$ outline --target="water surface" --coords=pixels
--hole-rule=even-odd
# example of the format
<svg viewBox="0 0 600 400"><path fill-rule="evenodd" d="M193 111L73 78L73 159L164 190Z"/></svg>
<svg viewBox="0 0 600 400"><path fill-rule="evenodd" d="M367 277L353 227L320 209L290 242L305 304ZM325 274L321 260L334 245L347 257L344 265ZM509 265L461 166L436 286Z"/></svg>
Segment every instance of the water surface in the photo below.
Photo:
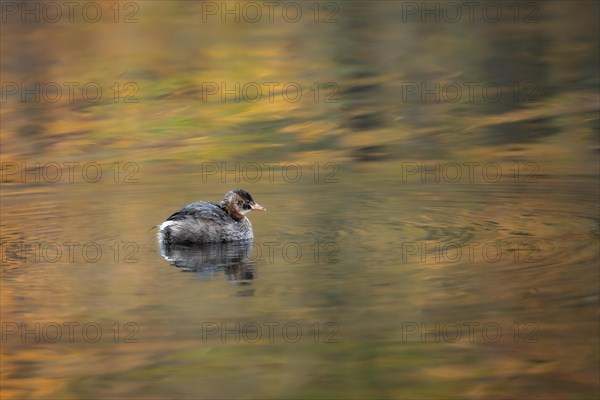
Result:
<svg viewBox="0 0 600 400"><path fill-rule="evenodd" d="M298 24L277 17L273 23L212 19L200 2L145 2L134 3L136 23L115 23L108 7L98 24L83 20L33 23L9 15L2 25L2 160L2 398L553 398L594 399L598 392L599 200L598 161L598 4L588 2L521 3L519 19L506 10L501 21L421 21L396 2L321 3L318 24L306 2ZM161 251L152 228L185 204L199 200L217 201L232 187L246 188L269 211L249 214L256 233L252 245ZM10 93L7 82L30 85L58 82L98 83L103 96L94 103L80 93L51 102L51 90L39 99ZM215 87L266 88L265 81L303 88L298 102L279 94L252 100L210 94ZM464 90L474 83L503 90L497 101L478 90L454 100L456 86ZM424 84L436 94L409 94ZM333 9L336 22L322 22ZM535 21L520 21L533 10Z"/></svg>

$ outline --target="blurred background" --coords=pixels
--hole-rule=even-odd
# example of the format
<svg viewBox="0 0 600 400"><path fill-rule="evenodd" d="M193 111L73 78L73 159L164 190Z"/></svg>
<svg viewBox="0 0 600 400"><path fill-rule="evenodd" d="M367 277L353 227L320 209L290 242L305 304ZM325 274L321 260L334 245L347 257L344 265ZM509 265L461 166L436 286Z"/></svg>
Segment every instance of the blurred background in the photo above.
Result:
<svg viewBox="0 0 600 400"><path fill-rule="evenodd" d="M2 398L494 398L596 399L599 389L599 224L599 4L591 1L513 2L412 2L377 1L215 2L199 1L63 2L1 1L1 236ZM219 201L233 187L245 188L268 212L250 214L256 236L252 246L161 251L151 228L193 200Z"/></svg>

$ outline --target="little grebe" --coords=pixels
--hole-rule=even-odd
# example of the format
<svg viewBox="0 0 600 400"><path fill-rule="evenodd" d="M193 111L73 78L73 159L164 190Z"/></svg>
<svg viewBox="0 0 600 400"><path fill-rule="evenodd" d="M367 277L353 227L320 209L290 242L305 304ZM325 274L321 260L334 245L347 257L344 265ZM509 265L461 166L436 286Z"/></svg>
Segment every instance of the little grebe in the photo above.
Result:
<svg viewBox="0 0 600 400"><path fill-rule="evenodd" d="M191 203L169 217L159 228L158 237L162 242L169 244L186 244L209 243L238 241L253 239L252 225L245 215L252 210L266 211L266 209L255 202L249 193L240 189L235 189L228 192L220 203L203 201Z"/></svg>

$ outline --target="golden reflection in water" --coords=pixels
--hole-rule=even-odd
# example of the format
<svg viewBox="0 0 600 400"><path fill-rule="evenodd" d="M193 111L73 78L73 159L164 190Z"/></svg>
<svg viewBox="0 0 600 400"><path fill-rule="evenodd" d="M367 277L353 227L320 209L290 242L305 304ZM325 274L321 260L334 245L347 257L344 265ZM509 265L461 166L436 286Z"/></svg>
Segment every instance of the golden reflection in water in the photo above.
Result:
<svg viewBox="0 0 600 400"><path fill-rule="evenodd" d="M597 6L585 2L540 4L540 22L529 24L439 24L399 23L402 3L340 3L340 23L200 24L201 2L138 2L140 23L2 24L1 82L97 82L106 94L96 104L81 97L56 102L3 100L0 112L2 123L2 323L44 327L71 322L100 324L105 335L95 343L78 333L72 341L22 340L20 332L2 340L2 398L163 397L282 397L289 393L297 397L525 397L562 398L597 393L598 211L598 59ZM233 186L251 186L270 213L251 216L259 249L270 243L299 243L307 255L296 265L277 252L271 263L263 252L249 270L242 268L209 276L176 268L162 259L150 227L161 222L173 210L195 200L216 200ZM201 327L207 321L247 322L271 320L339 323L341 343L329 345L270 343L264 338L254 343L201 342ZM497 323L504 329L504 340L492 343L402 343L400 333L406 322L462 322ZM498 83L506 95L499 101L423 101L403 98L403 93L413 82L446 83L473 81ZM233 181L201 173L207 162L292 164L305 172L298 184L284 180L278 168L275 180ZM407 167L473 163L497 166L505 173L497 183L478 175L476 179L438 182ZM491 243L502 247L503 257L494 263L477 251L473 259L436 260L436 247L454 243L480 248ZM337 263L325 263L313 254L315 237L338 246ZM235 89L262 89L260 101L236 101L209 90ZM535 324L539 341L526 344L512 340L514 323ZM267 93L270 82L303 88L299 101ZM103 176L96 184L80 173L82 165L100 164ZM98 244L104 255L93 263L80 251L84 243ZM35 179L56 162L61 167L58 183ZM327 183L313 168L335 165L337 183ZM126 323L135 323L137 343L124 342ZM533 84L534 91L515 92L515 83ZM81 243L70 260L66 243ZM521 166L536 166L532 181ZM36 260L36 244L50 253ZM63 253L54 261L48 261L56 245ZM515 101L515 95L533 96L535 101ZM71 177L67 162L80 163ZM23 254L18 245L35 246ZM114 84L122 91L114 102ZM533 263L522 262L533 251Z"/></svg>

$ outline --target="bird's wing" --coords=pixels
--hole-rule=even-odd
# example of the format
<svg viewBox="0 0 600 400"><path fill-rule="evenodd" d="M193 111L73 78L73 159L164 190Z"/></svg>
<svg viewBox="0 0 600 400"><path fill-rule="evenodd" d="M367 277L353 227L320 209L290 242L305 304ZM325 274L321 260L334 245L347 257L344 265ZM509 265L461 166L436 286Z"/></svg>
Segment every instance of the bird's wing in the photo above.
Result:
<svg viewBox="0 0 600 400"><path fill-rule="evenodd" d="M226 222L230 217L217 203L209 202L195 202L184 207L170 216L166 221L177 221L186 219L190 217L197 220L208 220L218 222Z"/></svg>

